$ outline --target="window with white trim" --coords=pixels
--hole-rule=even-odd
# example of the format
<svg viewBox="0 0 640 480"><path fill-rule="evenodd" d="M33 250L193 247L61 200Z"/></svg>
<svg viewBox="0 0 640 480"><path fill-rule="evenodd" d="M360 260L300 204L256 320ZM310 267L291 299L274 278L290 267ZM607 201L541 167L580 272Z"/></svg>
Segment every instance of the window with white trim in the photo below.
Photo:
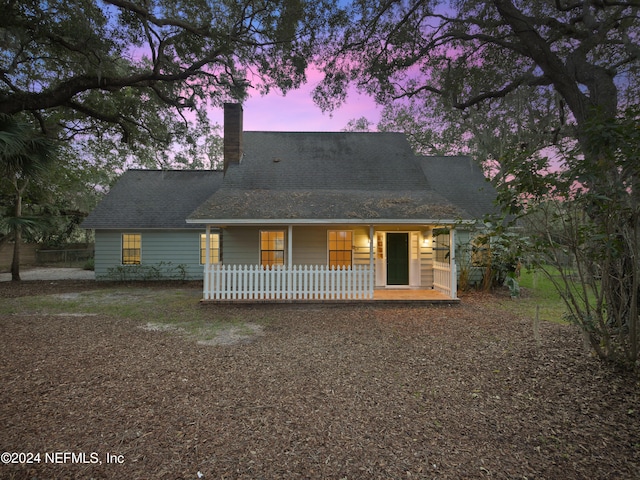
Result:
<svg viewBox="0 0 640 480"><path fill-rule="evenodd" d="M328 250L329 268L348 267L352 266L353 240L353 231L328 231Z"/></svg>
<svg viewBox="0 0 640 480"><path fill-rule="evenodd" d="M220 263L220 233L210 233L209 238L209 263L211 264ZM206 234L200 234L200 264L204 265L206 262Z"/></svg>
<svg viewBox="0 0 640 480"><path fill-rule="evenodd" d="M260 261L262 266L267 267L278 265L284 265L285 253L285 231L260 231Z"/></svg>
<svg viewBox="0 0 640 480"><path fill-rule="evenodd" d="M122 265L141 265L141 234L124 233L122 236Z"/></svg>
<svg viewBox="0 0 640 480"><path fill-rule="evenodd" d="M449 229L435 229L433 232L433 247L434 257L435 261L443 263L449 263L450 257L450 233Z"/></svg>

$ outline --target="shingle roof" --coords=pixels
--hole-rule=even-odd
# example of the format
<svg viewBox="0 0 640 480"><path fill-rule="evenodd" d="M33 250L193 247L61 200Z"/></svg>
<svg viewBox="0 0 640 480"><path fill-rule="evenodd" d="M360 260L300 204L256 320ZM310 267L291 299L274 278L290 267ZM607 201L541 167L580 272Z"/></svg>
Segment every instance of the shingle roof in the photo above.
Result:
<svg viewBox="0 0 640 480"><path fill-rule="evenodd" d="M429 186L421 172L404 134L396 133L364 133L342 132L325 133L307 132L244 132L244 154L241 167L231 165L224 182L224 188L283 190L295 189L368 190L374 189L382 191L415 190L426 190Z"/></svg>
<svg viewBox="0 0 640 480"><path fill-rule="evenodd" d="M240 165L230 165L225 175L220 171L188 171L131 170L125 173L103 200L81 225L85 228L106 229L144 229L199 228L198 223L187 222L262 220L304 220L401 221L475 220L494 210L495 191L469 157L419 157L414 155L404 135L399 133L362 133L344 132L334 133L244 132L244 157Z"/></svg>
<svg viewBox="0 0 640 480"><path fill-rule="evenodd" d="M403 133L374 133L244 132L244 156L240 165L229 165L222 187L188 217L193 221L220 220L275 220L279 219L318 220L440 220L475 219L485 206L484 202L475 203L474 199L479 188L486 185L478 168L467 170L457 167L455 172L448 172L449 166L437 159L433 168L445 168L437 175L424 175L433 169L423 164L429 158L415 157ZM459 174L461 178L445 181L460 188L441 188L437 185L443 177ZM470 191L463 197L457 194L466 189Z"/></svg>
<svg viewBox="0 0 640 480"><path fill-rule="evenodd" d="M84 221L81 228L104 229L161 229L184 228L201 228L201 226L187 224L185 220L189 214L212 194L221 184L224 175L219 171L169 170L129 170L123 174L106 196Z"/></svg>
<svg viewBox="0 0 640 480"><path fill-rule="evenodd" d="M485 177L480 167L469 156L450 156L446 157L427 156L418 157L418 161L426 177L436 192L448 199L461 209L465 211L469 218L480 219L487 214L498 213L498 208L495 204L496 196L495 188Z"/></svg>
<svg viewBox="0 0 640 480"><path fill-rule="evenodd" d="M242 220L277 220L341 220L353 221L358 220L448 220L462 218L463 211L433 191L409 191L395 192L371 190L334 190L330 189L308 190L292 189L284 191L275 189L255 190L222 188L191 215L189 219L214 220L224 220L220 223Z"/></svg>

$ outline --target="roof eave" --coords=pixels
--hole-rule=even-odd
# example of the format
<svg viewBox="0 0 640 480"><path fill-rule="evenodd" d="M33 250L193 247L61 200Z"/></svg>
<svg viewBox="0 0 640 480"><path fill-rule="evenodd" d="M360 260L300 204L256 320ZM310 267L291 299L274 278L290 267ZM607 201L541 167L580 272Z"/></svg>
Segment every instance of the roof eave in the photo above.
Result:
<svg viewBox="0 0 640 480"><path fill-rule="evenodd" d="M81 224L79 228L86 230L98 230L121 231L127 230L128 231L166 231L170 230L181 231L189 231L196 230L199 226L199 224L186 225L182 226L165 226L151 227L129 226L128 225L122 226L85 226Z"/></svg>
<svg viewBox="0 0 640 480"><path fill-rule="evenodd" d="M313 225L334 224L375 225L414 225L418 224L423 225L444 225L473 224L477 222L477 219L415 219L382 219L378 218L366 219L343 218L327 219L297 219L284 218L280 219L186 219L187 224L205 224L223 226L227 226L231 225L238 226L277 225Z"/></svg>

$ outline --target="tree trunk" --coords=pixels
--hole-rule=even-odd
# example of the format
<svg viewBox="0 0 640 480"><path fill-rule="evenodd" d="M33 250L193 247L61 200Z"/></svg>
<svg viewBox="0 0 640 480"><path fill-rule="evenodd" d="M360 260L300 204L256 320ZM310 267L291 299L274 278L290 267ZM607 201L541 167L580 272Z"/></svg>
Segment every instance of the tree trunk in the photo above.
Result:
<svg viewBox="0 0 640 480"><path fill-rule="evenodd" d="M20 220L22 212L22 190L18 189L16 196L15 217L14 247L11 268L12 281L20 281L20 249L22 241L22 225L20 224Z"/></svg>

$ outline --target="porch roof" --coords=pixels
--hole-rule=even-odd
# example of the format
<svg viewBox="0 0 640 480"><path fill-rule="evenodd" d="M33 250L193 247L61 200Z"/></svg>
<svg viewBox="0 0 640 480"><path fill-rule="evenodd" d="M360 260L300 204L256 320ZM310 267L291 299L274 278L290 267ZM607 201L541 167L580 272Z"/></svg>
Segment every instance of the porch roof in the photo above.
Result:
<svg viewBox="0 0 640 480"><path fill-rule="evenodd" d="M221 189L198 209L186 222L191 223L218 223L222 224L241 223L265 223L271 221L291 223L449 223L455 219L463 217L464 212L434 192L403 192L395 195L381 191L293 190L284 191L266 190Z"/></svg>

